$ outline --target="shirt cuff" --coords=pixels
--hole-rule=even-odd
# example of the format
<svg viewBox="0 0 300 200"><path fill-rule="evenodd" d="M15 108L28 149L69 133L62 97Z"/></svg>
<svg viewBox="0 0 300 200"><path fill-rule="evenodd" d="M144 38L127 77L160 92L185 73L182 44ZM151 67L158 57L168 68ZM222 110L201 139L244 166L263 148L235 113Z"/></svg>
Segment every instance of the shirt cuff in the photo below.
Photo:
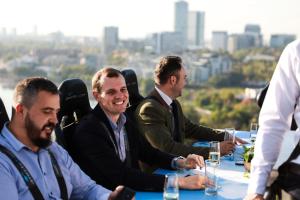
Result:
<svg viewBox="0 0 300 200"><path fill-rule="evenodd" d="M177 160L182 159L186 159L184 157L181 156L173 158L171 162L171 166L172 168L177 170L178 168L179 170L179 167L177 163Z"/></svg>

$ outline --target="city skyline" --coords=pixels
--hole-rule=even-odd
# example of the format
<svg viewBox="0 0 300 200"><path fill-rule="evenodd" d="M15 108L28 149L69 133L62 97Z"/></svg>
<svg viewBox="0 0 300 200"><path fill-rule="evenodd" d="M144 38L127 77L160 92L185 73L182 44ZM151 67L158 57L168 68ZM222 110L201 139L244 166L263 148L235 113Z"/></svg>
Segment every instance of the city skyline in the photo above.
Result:
<svg viewBox="0 0 300 200"><path fill-rule="evenodd" d="M79 0L75 1L67 0L42 0L44 1L31 0L23 1L13 0L7 1L1 0L0 21L0 28L5 27L8 33L13 29L16 28L18 34L32 33L36 25L39 34L46 34L57 31L61 31L68 36L87 36L102 37L103 29L106 26L117 26L119 29L119 35L121 39L130 38L143 38L147 35L155 32L170 31L174 31L174 5L177 0L128 0L124 1L112 0L108 1L100 0ZM284 33L293 34L300 36L300 14L297 10L300 2L296 0L228 0L224 1L220 0L187 0L190 11L200 11L205 12L205 38L206 40L211 38L212 31L226 31L230 34L235 33L242 33L246 24L256 24L260 25L264 39L269 38L270 34Z"/></svg>

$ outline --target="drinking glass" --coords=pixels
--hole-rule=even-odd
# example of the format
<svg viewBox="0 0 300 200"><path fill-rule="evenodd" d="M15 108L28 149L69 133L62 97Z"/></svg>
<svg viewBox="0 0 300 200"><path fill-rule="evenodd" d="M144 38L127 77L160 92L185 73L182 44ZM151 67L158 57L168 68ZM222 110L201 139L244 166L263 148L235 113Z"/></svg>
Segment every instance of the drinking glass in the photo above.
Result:
<svg viewBox="0 0 300 200"><path fill-rule="evenodd" d="M218 186L217 182L218 178L217 179L216 172L217 164L214 162L210 160L206 160L205 163L205 175L206 179L205 186L205 194L208 195L215 195L217 194Z"/></svg>
<svg viewBox="0 0 300 200"><path fill-rule="evenodd" d="M209 159L213 162L214 162L218 165L220 165L220 142L216 141L211 141L213 142L209 142Z"/></svg>
<svg viewBox="0 0 300 200"><path fill-rule="evenodd" d="M165 177L165 182L164 186L163 199L166 200L179 200L179 191L178 180L178 176L175 172L175 174L166 174Z"/></svg>
<svg viewBox="0 0 300 200"><path fill-rule="evenodd" d="M255 142L258 129L258 124L256 123L251 123L250 126L250 140L253 144Z"/></svg>

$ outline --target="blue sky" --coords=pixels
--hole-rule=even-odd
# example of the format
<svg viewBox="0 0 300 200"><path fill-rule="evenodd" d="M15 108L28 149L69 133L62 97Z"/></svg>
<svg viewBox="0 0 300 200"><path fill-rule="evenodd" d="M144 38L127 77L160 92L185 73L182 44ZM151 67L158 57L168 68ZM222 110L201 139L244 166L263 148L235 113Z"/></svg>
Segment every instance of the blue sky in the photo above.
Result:
<svg viewBox="0 0 300 200"><path fill-rule="evenodd" d="M12 28L16 27L19 34L32 32L34 25L37 25L39 33L44 34L59 30L63 32L67 35L101 36L102 32L103 26L119 26L119 34L121 38L128 38L143 37L152 32L167 31L172 31L174 22L174 4L175 0L0 0L0 27L6 27L8 32ZM206 38L210 38L212 30L225 30L231 33L236 33L243 32L245 23L255 23L260 24L263 32L267 39L271 33L291 33L300 36L300 12L297 10L300 6L300 0L188 0L190 10L198 10L206 12L205 31Z"/></svg>

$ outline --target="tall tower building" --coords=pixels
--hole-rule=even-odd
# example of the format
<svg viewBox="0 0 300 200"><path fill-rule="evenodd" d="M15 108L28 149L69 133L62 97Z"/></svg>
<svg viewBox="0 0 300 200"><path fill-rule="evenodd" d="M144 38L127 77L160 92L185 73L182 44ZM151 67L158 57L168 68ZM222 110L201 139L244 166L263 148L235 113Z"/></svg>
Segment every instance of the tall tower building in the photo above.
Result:
<svg viewBox="0 0 300 200"><path fill-rule="evenodd" d="M187 45L187 38L188 20L188 3L185 1L177 1L175 4L175 32L178 32L182 34L183 41L182 42L183 48L185 49Z"/></svg>
<svg viewBox="0 0 300 200"><path fill-rule="evenodd" d="M104 27L103 42L103 49L105 54L109 54L117 48L119 40L118 33L118 27L115 27L111 26L109 27Z"/></svg>
<svg viewBox="0 0 300 200"><path fill-rule="evenodd" d="M204 12L196 11L192 11L188 13L188 46L191 47L204 47L204 20L205 14Z"/></svg>

